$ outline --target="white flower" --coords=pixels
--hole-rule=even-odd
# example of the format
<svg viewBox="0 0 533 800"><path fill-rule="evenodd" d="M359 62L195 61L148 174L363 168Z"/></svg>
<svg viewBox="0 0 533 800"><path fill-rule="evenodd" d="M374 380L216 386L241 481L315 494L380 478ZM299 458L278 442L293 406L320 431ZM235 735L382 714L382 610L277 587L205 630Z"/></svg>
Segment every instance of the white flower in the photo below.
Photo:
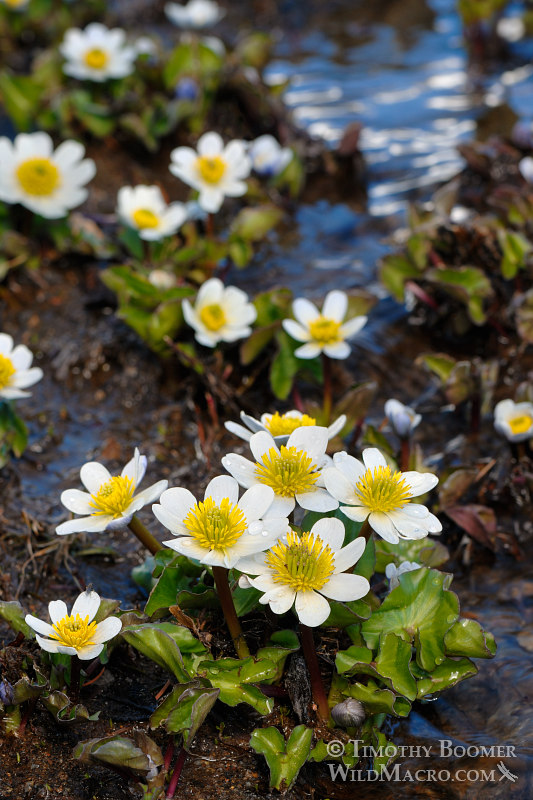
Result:
<svg viewBox="0 0 533 800"><path fill-rule="evenodd" d="M275 442L278 446L287 444L290 434L299 427L316 426L316 419L295 409L281 414L277 412L273 414L266 413L262 414L260 420L254 418L241 411L240 416L247 428L230 420L224 424L226 429L246 441L250 441L252 434L261 431L265 431L271 434ZM346 422L346 416L341 414L328 428L328 439L334 438L342 429Z"/></svg>
<svg viewBox="0 0 533 800"><path fill-rule="evenodd" d="M139 52L137 48L126 44L126 34L124 30L118 28L110 29L98 22L92 22L83 30L74 27L66 31L64 39L58 49L64 58L63 72L68 75L81 80L89 80L97 82L126 77L134 72L134 64Z"/></svg>
<svg viewBox="0 0 533 800"><path fill-rule="evenodd" d="M526 181L533 184L533 158L529 157L524 157L519 163L519 170Z"/></svg>
<svg viewBox="0 0 533 800"><path fill-rule="evenodd" d="M244 292L236 287L224 287L223 283L217 278L211 278L200 287L193 307L187 299L183 300L182 308L185 320L195 331L195 338L201 344L207 347L214 347L219 341L232 342L249 336L251 332L251 325L256 319L257 311Z"/></svg>
<svg viewBox="0 0 533 800"><path fill-rule="evenodd" d="M292 308L296 320L288 319L283 320L282 325L286 332L293 338L306 344L296 350L295 354L297 358L306 359L316 358L323 351L329 358L340 359L346 359L350 353L350 348L346 341L356 335L366 323L368 317L362 316L353 318L344 323L343 321L348 309L348 296L342 291L335 290L327 293L321 313L312 302L303 298L295 299Z"/></svg>
<svg viewBox="0 0 533 800"><path fill-rule="evenodd" d="M368 448L363 453L363 463L344 452L336 453L333 458L334 466L323 471L324 483L329 492L342 503L341 510L349 518L358 522L368 521L370 525L382 538L391 543L398 543L399 539L419 539L442 530L442 526L438 519L423 505L410 502L411 498L429 492L438 482L438 478L431 473L407 472L392 472L382 454L375 448Z"/></svg>
<svg viewBox="0 0 533 800"><path fill-rule="evenodd" d="M236 569L246 574L239 582L244 589L250 585L264 593L258 602L269 605L275 614L285 614L293 605L301 623L313 627L323 624L330 614L330 606L327 598L343 602L353 601L365 596L370 589L367 579L347 572L357 561L365 550L365 538L360 537L342 548L345 532L343 523L335 518L323 518L314 524L310 532L305 532L300 535L292 531L268 551L237 562Z"/></svg>
<svg viewBox="0 0 533 800"><path fill-rule="evenodd" d="M225 196L236 197L244 195L248 189L245 179L250 175L251 161L246 152L245 144L239 140L232 140L225 146L218 133L208 132L199 139L196 151L188 147L178 147L171 152L171 163L168 169L176 176L199 192L198 203L206 212L215 213L220 209Z"/></svg>
<svg viewBox="0 0 533 800"><path fill-rule="evenodd" d="M272 436L263 430L252 435L249 444L256 463L251 462L238 454L231 453L222 458L222 464L242 486L248 488L260 483L271 487L276 495L271 511L287 517L294 510L297 501L303 509L325 512L338 508L338 502L323 488L322 469L330 460L325 454L328 441L328 429L323 426L299 427L290 435L287 444L278 448Z"/></svg>
<svg viewBox="0 0 533 800"><path fill-rule="evenodd" d="M392 562L387 565L385 571L386 576L389 580L390 591L392 590L401 584L399 578L402 574L419 569L423 566L416 562L402 561L398 567Z"/></svg>
<svg viewBox="0 0 533 800"><path fill-rule="evenodd" d="M8 400L28 397L32 394L23 390L39 381L43 376L42 370L37 367L30 368L33 358L31 351L24 345L18 345L14 348L14 342L11 336L5 333L0 333L0 397Z"/></svg>
<svg viewBox="0 0 533 800"><path fill-rule="evenodd" d="M180 27L190 29L201 29L215 24L227 13L217 3L212 0L189 0L188 5L182 5L170 2L165 5L165 13L173 24Z"/></svg>
<svg viewBox="0 0 533 800"><path fill-rule="evenodd" d="M232 568L239 559L270 547L288 528L288 518L272 516L270 509L274 496L273 490L266 486L258 485L251 488L238 499L239 489L237 481L228 476L218 476L211 481L206 489L203 502L198 502L189 490L182 488L172 488L165 491L160 498L160 504L155 504L152 508L156 518L178 538L163 543L169 547L186 556L212 566Z"/></svg>
<svg viewBox="0 0 533 800"><path fill-rule="evenodd" d="M119 190L117 200L117 213L125 224L137 230L141 238L147 241L157 241L176 232L187 219L187 210L184 204L176 202L167 205L159 187L140 185L135 187L125 186Z"/></svg>
<svg viewBox="0 0 533 800"><path fill-rule="evenodd" d="M533 403L525 401L525 402L516 403L510 399L500 401L495 407L494 412L494 426L498 432L506 437L510 442L518 442L533 438Z"/></svg>
<svg viewBox="0 0 533 800"><path fill-rule="evenodd" d="M411 408L394 399L389 399L385 404L385 414L394 431L400 438L404 438L408 437L421 421L422 417Z"/></svg>
<svg viewBox="0 0 533 800"><path fill-rule="evenodd" d="M52 140L49 135L43 132L28 134L20 133L13 142L5 137L0 137L0 200L13 204L20 203L35 213L47 218L58 218L66 216L69 209L78 206L86 200L88 193L84 186L95 176L96 168L92 159L84 159L85 149L80 143L70 140L63 142L54 152Z"/></svg>
<svg viewBox="0 0 533 800"><path fill-rule="evenodd" d="M148 280L152 285L161 290L168 290L175 287L177 284L175 275L162 269L155 269L150 272L148 276Z"/></svg>
<svg viewBox="0 0 533 800"><path fill-rule="evenodd" d="M266 134L261 136L251 143L248 153L252 161L252 167L259 175L268 176L275 176L281 173L287 166L293 158L293 151L289 148L283 148L272 135Z"/></svg>
<svg viewBox="0 0 533 800"><path fill-rule="evenodd" d="M69 615L66 604L61 600L50 601L48 608L52 625L29 614L25 618L26 623L36 632L36 639L41 648L48 652L75 655L82 660L90 660L98 656L103 649L104 644L118 634L123 624L119 618L111 616L98 623L93 621L100 606L100 597L96 592L88 590L78 596Z"/></svg>
<svg viewBox="0 0 533 800"><path fill-rule="evenodd" d="M160 481L135 495L136 487L142 482L147 466L147 457L140 455L138 448L135 448L134 456L123 469L120 476L112 476L106 467L97 462L89 462L83 465L80 472L80 478L89 493L74 489L65 490L61 496L61 502L71 512L85 516L62 523L56 529L56 533L62 535L77 532L100 532L116 530L126 527L136 512L146 505L157 500L168 485L167 479Z"/></svg>

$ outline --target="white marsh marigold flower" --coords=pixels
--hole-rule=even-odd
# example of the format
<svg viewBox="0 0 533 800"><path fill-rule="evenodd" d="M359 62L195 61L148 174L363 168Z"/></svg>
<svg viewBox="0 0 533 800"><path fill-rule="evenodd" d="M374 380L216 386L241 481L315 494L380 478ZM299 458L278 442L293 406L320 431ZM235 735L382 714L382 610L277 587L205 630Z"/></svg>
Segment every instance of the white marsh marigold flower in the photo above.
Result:
<svg viewBox="0 0 533 800"><path fill-rule="evenodd" d="M208 565L232 568L239 559L270 547L288 528L288 518L271 516L270 509L274 496L273 490L266 486L255 486L246 491L239 500L239 485L231 476L218 476L207 485L203 501L197 502L193 494L185 488L171 488L161 494L160 503L152 506L156 518L178 538L163 543L182 554Z"/></svg>
<svg viewBox="0 0 533 800"><path fill-rule="evenodd" d="M251 161L246 152L245 143L239 140L232 140L225 146L219 134L214 132L207 132L199 139L196 151L188 147L178 147L171 152L171 163L169 167L171 173L199 192L198 202L202 209L210 213L218 212L226 196L237 197L244 195L248 189L245 179L250 175Z"/></svg>
<svg viewBox="0 0 533 800"><path fill-rule="evenodd" d="M293 339L305 343L295 351L296 358L307 359L315 358L322 352L327 356L334 359L343 359L347 358L351 350L346 341L356 335L367 322L367 316L359 316L343 322L348 309L348 298L345 292L334 290L327 294L321 311L311 302L303 297L295 300L292 306L293 313L296 319L286 319L282 321L283 328Z"/></svg>
<svg viewBox="0 0 533 800"><path fill-rule="evenodd" d="M138 448L135 448L134 456L123 469L120 476L112 476L106 467L97 462L89 462L83 465L80 472L80 478L89 493L74 489L65 490L61 496L61 502L69 511L84 516L60 524L56 529L56 533L61 535L79 532L101 532L121 529L128 525L136 512L146 505L157 500L168 485L168 480L162 480L135 495L136 489L143 479L147 465L147 457L140 455Z"/></svg>
<svg viewBox="0 0 533 800"><path fill-rule="evenodd" d="M277 445L286 445L290 435L298 428L303 427L316 426L316 419L297 410L292 410L281 414L277 410L274 414L266 413L262 414L259 421L242 411L240 416L246 427L232 421L225 422L226 429L245 441L250 441L252 434L263 430L270 433ZM328 428L328 439L334 438L342 429L346 422L346 416L341 414Z"/></svg>
<svg viewBox="0 0 533 800"><path fill-rule="evenodd" d="M420 414L416 413L413 409L406 405L395 399L388 399L385 404L385 414L394 432L401 438L406 438L410 436L413 431L418 425L422 418Z"/></svg>
<svg viewBox="0 0 533 800"><path fill-rule="evenodd" d="M0 397L9 400L30 397L31 393L23 390L33 385L44 377L41 369L37 367L30 368L33 358L31 351L24 345L18 345L14 348L14 342L11 336L5 333L0 333Z"/></svg>
<svg viewBox="0 0 533 800"><path fill-rule="evenodd" d="M313 628L324 623L330 614L329 599L346 602L359 599L367 594L370 588L367 578L347 572L358 560L364 551L366 542L361 536L342 548L345 532L343 523L335 518L323 518L314 524L310 532L298 533L291 531L268 551L242 560L235 567L247 577L240 583L245 588L250 585L264 593L258 602L269 605L275 614L285 614L293 605L301 623Z"/></svg>
<svg viewBox="0 0 533 800"><path fill-rule="evenodd" d="M103 82L109 79L117 79L126 77L134 72L134 63L139 53L136 47L127 45L125 31L119 28L109 29L101 23L92 22L83 30L74 27L66 31L64 39L59 48L61 54L64 58L63 72L72 77L82 80L89 80L97 82Z"/></svg>
<svg viewBox="0 0 533 800"><path fill-rule="evenodd" d="M217 278L212 278L203 283L199 290L193 307L187 299L183 300L182 307L185 320L195 331L195 338L201 344L207 347L213 347L220 341L233 342L251 335L251 325L258 315L255 306L250 302L246 293L236 287L224 287L223 283Z"/></svg>
<svg viewBox="0 0 533 800"><path fill-rule="evenodd" d="M362 453L363 463L345 452L337 453L333 456L334 466L324 470L323 476L325 485L329 492L343 504L339 507L344 514L354 521L363 522L367 519L373 530L389 543L398 543L399 539L420 539L431 533L439 533L442 529L441 523L425 506L409 502L412 498L427 492L436 486L438 478L431 473L407 472L393 472L377 448L368 448Z"/></svg>
<svg viewBox="0 0 533 800"><path fill-rule="evenodd" d="M52 139L47 133L39 132L30 134L21 133L11 142L7 137L0 137L0 199L11 204L20 203L31 211L44 217L54 219L66 216L69 210L84 202L88 193L85 186L95 175L96 169L94 162L90 159L84 159L85 148L79 143L70 139L64 142L54 151Z"/></svg>
<svg viewBox="0 0 533 800"><path fill-rule="evenodd" d="M36 633L36 639L41 648L48 652L75 655L82 660L90 660L98 656L102 651L104 644L120 632L123 623L119 618L111 616L98 623L93 621L100 606L100 597L95 591L87 590L78 596L69 615L66 604L61 600L50 601L48 609L52 625L29 614L25 616L25 621Z"/></svg>
<svg viewBox="0 0 533 800"><path fill-rule="evenodd" d="M170 2L165 5L165 12L170 21L177 26L186 29L192 29L197 30L214 25L225 15L225 11L213 0L189 0L189 3L185 5Z"/></svg>
<svg viewBox="0 0 533 800"><path fill-rule="evenodd" d="M328 429L320 426L298 427L290 436L286 445L277 446L273 438L269 433L262 431L252 435L249 445L256 462L251 462L239 454L231 453L222 458L222 464L241 485L247 488L261 483L274 489L275 497L271 511L287 517L293 510L297 502L304 509L323 512L334 510L338 507L338 502L323 488L322 469L330 460L325 453L328 441Z"/></svg>
<svg viewBox="0 0 533 800"><path fill-rule="evenodd" d="M510 399L506 399L497 403L494 409L494 426L498 432L507 438L510 442L519 442L533 438L533 403L527 401L523 402L517 403Z"/></svg>
<svg viewBox="0 0 533 800"><path fill-rule="evenodd" d="M140 238L147 241L157 241L176 232L186 220L188 215L185 205L178 202L167 204L159 187L139 185L135 187L125 186L119 190L117 198L117 214L125 224L138 231Z"/></svg>

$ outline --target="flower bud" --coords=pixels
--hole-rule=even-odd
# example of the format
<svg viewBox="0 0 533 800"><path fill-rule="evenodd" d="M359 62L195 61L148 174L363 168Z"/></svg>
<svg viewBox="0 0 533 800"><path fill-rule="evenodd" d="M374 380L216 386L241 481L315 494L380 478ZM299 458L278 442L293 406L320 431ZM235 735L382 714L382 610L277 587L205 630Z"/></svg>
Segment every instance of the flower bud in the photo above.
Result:
<svg viewBox="0 0 533 800"><path fill-rule="evenodd" d="M361 702L353 698L349 698L334 706L331 711L331 716L336 725L343 728L358 727L362 725L366 717L365 711Z"/></svg>

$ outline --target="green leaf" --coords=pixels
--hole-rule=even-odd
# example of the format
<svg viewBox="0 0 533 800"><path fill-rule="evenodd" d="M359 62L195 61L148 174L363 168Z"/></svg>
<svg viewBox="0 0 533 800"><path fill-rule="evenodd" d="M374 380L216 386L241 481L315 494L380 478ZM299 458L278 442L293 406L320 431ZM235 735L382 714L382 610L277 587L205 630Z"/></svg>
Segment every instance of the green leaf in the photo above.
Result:
<svg viewBox="0 0 533 800"><path fill-rule="evenodd" d="M242 702L249 704L259 713L265 715L271 713L273 706L273 698L268 698L253 684L267 682L275 679L278 673L277 665L267 659L256 661L251 657L240 660L227 658L212 662L203 662L198 665L198 675L207 679L213 687L220 689L220 700L230 706L235 706Z"/></svg>
<svg viewBox="0 0 533 800"><path fill-rule="evenodd" d="M442 543L428 538L416 540L407 540L401 539L398 543L392 544L380 539L376 543L376 564L375 571L384 574L387 564L392 563L398 566L404 561L416 562L423 566L437 568L449 559L449 552Z"/></svg>
<svg viewBox="0 0 533 800"><path fill-rule="evenodd" d="M133 739L119 735L102 738L97 738L81 742L74 748L73 757L85 763L101 765L119 769L121 772L126 771L136 778L145 778L156 767L163 765L163 756L158 746L143 731L136 731L133 735Z"/></svg>
<svg viewBox="0 0 533 800"><path fill-rule="evenodd" d="M483 271L475 267L463 266L463 267L428 270L424 275L427 279L447 290L450 294L466 303L470 317L474 323L479 325L485 322L486 318L483 301L493 295L493 290L490 281Z"/></svg>
<svg viewBox="0 0 533 800"><path fill-rule="evenodd" d="M25 638L35 638L35 632L29 627L25 621L25 613L21 605L18 601L0 601L0 617L8 623L8 624L15 632L24 634Z"/></svg>
<svg viewBox="0 0 533 800"><path fill-rule="evenodd" d="M153 661L169 671L182 683L187 683L190 677L187 671L179 648L174 638L161 628L161 624L147 624L143 625L123 627L120 635L131 645Z"/></svg>
<svg viewBox="0 0 533 800"><path fill-rule="evenodd" d="M41 697L41 701L45 707L54 717L57 722L61 724L72 724L82 720L96 721L98 719L100 712L90 715L86 707L80 704L73 705L67 695L60 691L54 691L49 694Z"/></svg>
<svg viewBox="0 0 533 800"><path fill-rule="evenodd" d="M265 679L264 683L274 683L282 678L284 666L287 658L290 654L296 652L300 647L300 643L298 637L294 631L286 630L282 630L274 633L271 638L268 645L258 650L256 658L270 660L277 668L277 673L271 678Z"/></svg>
<svg viewBox="0 0 533 800"><path fill-rule="evenodd" d="M305 763L310 755L313 733L312 729L300 724L294 728L287 742L278 729L272 726L267 728L253 730L250 741L250 745L254 751L265 756L270 772L270 785L279 790L288 790L294 782L301 768Z"/></svg>
<svg viewBox="0 0 533 800"><path fill-rule="evenodd" d="M185 746L189 745L215 703L220 693L218 689L203 686L198 680L190 683L175 686L170 694L156 710L150 720L150 727L154 729L163 724L168 733L183 735L183 742Z"/></svg>
<svg viewBox="0 0 533 800"><path fill-rule="evenodd" d="M478 673L477 667L467 658L460 659L447 659L434 670L417 681L417 696L420 700L428 695L433 695L453 686L462 681Z"/></svg>
<svg viewBox="0 0 533 800"><path fill-rule="evenodd" d="M378 673L385 678L389 678L395 691L414 701L417 695L417 685L409 667L411 659L411 644L393 633L388 633L380 638L379 652L375 662Z"/></svg>
<svg viewBox="0 0 533 800"><path fill-rule="evenodd" d="M384 258L381 263L379 271L380 279L385 287L399 302L403 302L404 296L404 285L409 279L420 277L420 272L406 257L398 255L391 255Z"/></svg>
<svg viewBox="0 0 533 800"><path fill-rule="evenodd" d="M279 322L275 322L261 328L256 328L248 338L242 343L240 351L241 363L246 366L252 362L271 341L275 334L279 329Z"/></svg>
<svg viewBox="0 0 533 800"><path fill-rule="evenodd" d="M12 75L3 70L0 74L0 92L2 103L11 119L18 129L25 131L30 129L36 116L40 101L43 95L43 88L32 76Z"/></svg>
<svg viewBox="0 0 533 800"><path fill-rule="evenodd" d="M446 589L451 581L451 576L436 570L423 568L400 576L400 585L388 594L379 609L373 612L371 618L362 623L362 633L367 644L371 649L376 649L381 635L393 632L416 647L416 662L429 673L444 660L445 656L444 636L459 617L459 604L457 596Z"/></svg>
<svg viewBox="0 0 533 800"><path fill-rule="evenodd" d="M381 688L373 679L369 678L366 684L357 682L348 686L343 691L343 695L357 699L364 705L367 715L372 715L381 713L390 714L401 717L407 717L411 709L411 704L408 700L401 696L397 696L392 690Z"/></svg>
<svg viewBox="0 0 533 800"><path fill-rule="evenodd" d="M445 383L448 379L456 363L455 359L445 354L421 354L416 359L415 363L424 365L437 376L442 383Z"/></svg>
<svg viewBox="0 0 533 800"><path fill-rule="evenodd" d="M279 351L272 361L270 373L270 382L272 390L276 397L283 400L287 398L292 388L294 380L299 368L299 364L298 360L294 355L294 348L288 335L281 329L276 336L279 348Z"/></svg>
<svg viewBox="0 0 533 800"><path fill-rule="evenodd" d="M279 222L283 215L282 210L274 206L269 205L259 206L260 207L242 209L234 220L230 228L230 241L234 236L238 238L253 242L258 242L263 240L268 232Z"/></svg>
<svg viewBox="0 0 533 800"><path fill-rule="evenodd" d="M198 593L205 591L206 587L200 576L204 573L204 569L193 563L186 556L176 555L175 551L169 549L168 551L160 551L159 556L161 552L167 552L172 555L166 558L167 563L159 567L157 581L152 589L144 611L148 616L152 616L161 610L166 611L172 605L177 604L178 595L183 589Z"/></svg>
<svg viewBox="0 0 533 800"><path fill-rule="evenodd" d="M497 647L493 636L488 632L483 631L479 623L471 619L459 619L447 633L444 639L446 654L453 656L464 656L482 658L491 658L495 655Z"/></svg>

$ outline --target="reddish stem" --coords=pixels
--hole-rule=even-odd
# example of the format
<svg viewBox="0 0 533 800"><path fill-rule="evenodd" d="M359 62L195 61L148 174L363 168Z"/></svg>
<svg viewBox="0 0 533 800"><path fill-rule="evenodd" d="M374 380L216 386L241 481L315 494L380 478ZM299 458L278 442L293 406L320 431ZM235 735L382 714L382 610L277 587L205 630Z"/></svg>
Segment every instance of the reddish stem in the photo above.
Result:
<svg viewBox="0 0 533 800"><path fill-rule="evenodd" d="M186 756L187 755L186 750L182 747L175 766L167 791L166 796L167 800L172 800L174 797L182 770L185 762Z"/></svg>

